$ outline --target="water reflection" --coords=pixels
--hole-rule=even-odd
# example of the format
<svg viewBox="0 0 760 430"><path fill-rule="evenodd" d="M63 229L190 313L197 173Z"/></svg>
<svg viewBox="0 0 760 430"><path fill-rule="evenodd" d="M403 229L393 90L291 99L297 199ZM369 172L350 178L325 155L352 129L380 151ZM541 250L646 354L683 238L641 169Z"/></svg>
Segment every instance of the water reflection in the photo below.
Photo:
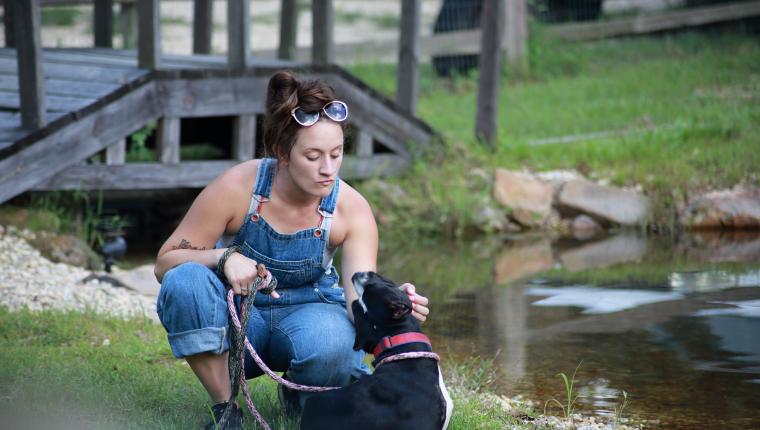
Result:
<svg viewBox="0 0 760 430"><path fill-rule="evenodd" d="M456 246L449 244L383 244L379 269L396 280L413 280L432 300L433 317L426 326L439 351L449 351L449 360L474 355L493 359L500 376L495 389L509 395L521 394L540 402L562 394L562 381L556 376L560 371L569 374L583 360L578 374L582 408L591 413L609 416L620 401L623 389L630 394L626 415L659 422L658 428L760 428L760 235L699 234L674 240L650 239L634 235L619 235L591 243L555 242L539 237L509 241L493 240Z"/></svg>

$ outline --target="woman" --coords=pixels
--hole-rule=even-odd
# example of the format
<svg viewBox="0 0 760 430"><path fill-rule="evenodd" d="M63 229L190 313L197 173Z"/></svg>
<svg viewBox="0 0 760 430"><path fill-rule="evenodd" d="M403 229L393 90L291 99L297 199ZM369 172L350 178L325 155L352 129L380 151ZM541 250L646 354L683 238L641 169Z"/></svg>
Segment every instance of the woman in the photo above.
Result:
<svg viewBox="0 0 760 430"><path fill-rule="evenodd" d="M378 238L376 224L369 204L357 191L338 178L344 147L344 133L347 127L348 107L336 99L332 88L320 81L301 81L288 72L277 73L270 80L267 93L264 142L267 153L275 157L241 163L220 175L201 192L178 227L160 249L154 272L162 284L157 307L174 355L185 358L215 404L214 413L222 412L231 392L228 369L229 328L224 279L237 295L248 295L257 272L256 265L262 262L279 281L277 295L256 294L247 332L256 350L274 370L285 371L288 379L301 384L323 386L344 386L368 371L363 362L363 352L353 351L354 331L350 304L357 298L349 280L355 272L375 270ZM415 305L413 314L422 322L428 314L427 299L416 294L412 284L403 285ZM343 289L331 260L338 246L343 246L341 260ZM289 391L285 397L286 406L303 405L303 395ZM246 359L246 377L251 378L263 374L250 357ZM220 237L233 240L229 248L214 248ZM242 415L237 408L232 428L241 425Z"/></svg>

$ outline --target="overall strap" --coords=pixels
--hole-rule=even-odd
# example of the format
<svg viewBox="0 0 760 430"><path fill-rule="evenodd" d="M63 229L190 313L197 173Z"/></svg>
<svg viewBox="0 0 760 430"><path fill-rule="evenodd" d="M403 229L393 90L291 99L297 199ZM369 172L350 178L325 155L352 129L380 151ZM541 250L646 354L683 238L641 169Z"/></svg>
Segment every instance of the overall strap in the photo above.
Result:
<svg viewBox="0 0 760 430"><path fill-rule="evenodd" d="M318 210L322 218L320 225L321 229L325 230L325 233L329 232L330 226L336 206L339 191L340 179L336 178L335 184L330 194L321 200Z"/></svg>
<svg viewBox="0 0 760 430"><path fill-rule="evenodd" d="M254 188L252 192L252 198L249 207L248 214L254 213L258 213L262 202L268 200L271 192L273 174L274 174L276 160L271 158L264 158L260 161Z"/></svg>

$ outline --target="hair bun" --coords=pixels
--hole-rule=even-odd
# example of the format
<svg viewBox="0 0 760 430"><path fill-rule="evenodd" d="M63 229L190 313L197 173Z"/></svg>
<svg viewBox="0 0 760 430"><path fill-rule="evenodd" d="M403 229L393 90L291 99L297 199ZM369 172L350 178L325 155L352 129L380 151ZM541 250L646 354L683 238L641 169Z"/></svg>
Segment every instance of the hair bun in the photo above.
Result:
<svg viewBox="0 0 760 430"><path fill-rule="evenodd" d="M268 114L275 114L278 109L286 109L289 111L298 105L298 91L300 83L293 73L285 71L281 71L272 76L269 81L265 107Z"/></svg>

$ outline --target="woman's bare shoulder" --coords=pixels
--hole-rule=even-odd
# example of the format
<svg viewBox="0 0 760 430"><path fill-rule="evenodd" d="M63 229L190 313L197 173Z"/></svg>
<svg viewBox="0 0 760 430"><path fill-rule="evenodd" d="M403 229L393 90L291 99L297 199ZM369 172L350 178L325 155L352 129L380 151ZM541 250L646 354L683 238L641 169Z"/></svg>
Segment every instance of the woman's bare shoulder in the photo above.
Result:
<svg viewBox="0 0 760 430"><path fill-rule="evenodd" d="M338 213L343 215L350 219L362 222L374 222L374 217L372 213L372 209L369 203L363 195L357 190L341 179L340 188L340 192L337 204L337 209Z"/></svg>

